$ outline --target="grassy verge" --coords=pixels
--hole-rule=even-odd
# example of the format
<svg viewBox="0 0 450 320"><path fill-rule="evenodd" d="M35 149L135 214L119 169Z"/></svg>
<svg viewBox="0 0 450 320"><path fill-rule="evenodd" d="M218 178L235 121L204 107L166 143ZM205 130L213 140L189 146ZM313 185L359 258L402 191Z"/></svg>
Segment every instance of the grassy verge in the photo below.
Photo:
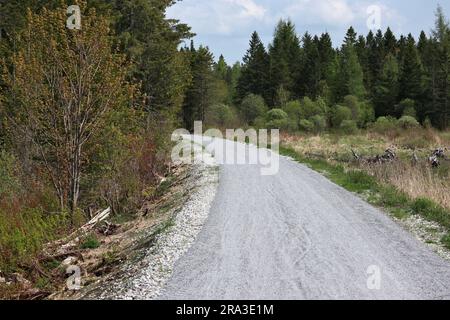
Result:
<svg viewBox="0 0 450 320"><path fill-rule="evenodd" d="M312 169L323 174L332 181L350 191L364 196L368 202L376 206L381 207L390 212L396 217L400 219L404 218L410 215L419 215L430 221L435 222L449 230L449 233L441 240L443 245L450 249L450 212L441 206L431 200L424 198L413 199L405 193L400 191L392 186L379 183L374 177L362 171L353 169L347 169L343 166L330 163L325 160L308 158L291 148L281 145L280 152L283 155L288 156L299 162L307 165Z"/></svg>

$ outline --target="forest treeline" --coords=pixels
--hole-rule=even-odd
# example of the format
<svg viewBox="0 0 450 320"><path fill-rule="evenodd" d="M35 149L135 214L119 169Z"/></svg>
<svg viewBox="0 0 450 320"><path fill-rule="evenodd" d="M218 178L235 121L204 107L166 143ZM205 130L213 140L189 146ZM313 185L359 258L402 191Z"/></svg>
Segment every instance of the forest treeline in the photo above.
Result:
<svg viewBox="0 0 450 320"><path fill-rule="evenodd" d="M281 20L276 27L272 41L266 49L257 32L252 33L249 47L242 64L236 87L232 87L237 114L249 124L259 127L275 127L292 131L321 131L331 128L352 131L374 125L381 127L398 126L413 127L421 124L442 129L448 128L450 119L449 97L450 93L450 30L448 21L440 7L436 11L436 26L429 35L423 31L417 41L411 34L397 38L389 27L386 31L370 32L366 35L358 35L353 28L349 28L341 47L335 48L328 33L314 36L307 32L300 38L290 20ZM222 56L215 68L224 70ZM227 67L234 70L240 67Z"/></svg>

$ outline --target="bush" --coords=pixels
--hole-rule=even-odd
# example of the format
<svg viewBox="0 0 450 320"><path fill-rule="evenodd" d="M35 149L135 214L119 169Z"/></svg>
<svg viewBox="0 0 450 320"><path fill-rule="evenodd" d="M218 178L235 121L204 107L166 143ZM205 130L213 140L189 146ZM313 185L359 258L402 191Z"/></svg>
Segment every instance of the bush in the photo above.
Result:
<svg viewBox="0 0 450 320"><path fill-rule="evenodd" d="M403 116L402 118L398 120L399 125L404 129L408 129L420 127L420 125L418 121L414 118L410 116Z"/></svg>
<svg viewBox="0 0 450 320"><path fill-rule="evenodd" d="M362 127L367 127L371 122L372 124L375 120L375 112L374 108L372 104L368 102L365 102L361 104L361 112L360 117L358 120L358 124Z"/></svg>
<svg viewBox="0 0 450 320"><path fill-rule="evenodd" d="M344 105L350 109L352 113L352 119L354 119L356 120L360 118L361 114L361 108L359 100L356 96L349 95L344 98Z"/></svg>
<svg viewBox="0 0 450 320"><path fill-rule="evenodd" d="M357 124L354 120L343 120L340 126L340 128L344 133L348 134L352 134L356 133L358 129Z"/></svg>
<svg viewBox="0 0 450 320"><path fill-rule="evenodd" d="M402 100L398 106L399 115L400 114L403 116L408 116L416 119L417 117L416 108L415 110L416 105L415 101L411 99L404 99L406 100Z"/></svg>
<svg viewBox="0 0 450 320"><path fill-rule="evenodd" d="M304 119L302 120L301 120L299 125L301 130L305 131L306 132L312 132L314 129L314 125L311 121Z"/></svg>
<svg viewBox="0 0 450 320"><path fill-rule="evenodd" d="M297 100L296 100L288 102L282 109L287 113L289 119L288 120L287 129L291 131L297 131L299 128L299 122L301 118L302 111L301 102Z"/></svg>
<svg viewBox="0 0 450 320"><path fill-rule="evenodd" d="M281 109L273 109L268 112L267 113L266 117L267 121L267 127L270 129L284 129L287 127L288 121L288 116L286 112Z"/></svg>
<svg viewBox="0 0 450 320"><path fill-rule="evenodd" d="M208 110L206 113L206 123L209 125L223 127L228 127L232 125L236 120L236 116L234 110L229 106L225 104L214 104L208 108Z"/></svg>
<svg viewBox="0 0 450 320"><path fill-rule="evenodd" d="M63 231L68 224L69 220L67 215L61 214L45 214L41 208L35 208L33 209L24 209L17 213L13 213L0 210L0 269L5 272L15 272L19 266L30 262L33 256L39 252L44 244L59 237L59 233Z"/></svg>
<svg viewBox="0 0 450 320"><path fill-rule="evenodd" d="M240 110L245 121L250 124L253 124L256 118L264 115L267 111L267 107L264 100L261 96L253 94L249 94L249 95L245 97L241 104Z"/></svg>
<svg viewBox="0 0 450 320"><path fill-rule="evenodd" d="M317 116L314 116L309 120L313 123L314 127L314 131L318 133L323 131L326 129L327 125L327 121L325 117L320 115L315 115Z"/></svg>
<svg viewBox="0 0 450 320"><path fill-rule="evenodd" d="M356 121L359 127L365 127L369 123L373 122L375 119L375 114L374 107L369 103L365 101L361 101L355 96L349 95L344 98L344 106L348 107L351 111L352 115L351 119Z"/></svg>
<svg viewBox="0 0 450 320"><path fill-rule="evenodd" d="M427 129L431 129L433 127L432 124L432 123L429 117L426 117L423 123L423 127Z"/></svg>
<svg viewBox="0 0 450 320"><path fill-rule="evenodd" d="M334 108L332 116L332 123L335 128L340 128L343 121L352 119L352 112L349 107L338 105Z"/></svg>
<svg viewBox="0 0 450 320"><path fill-rule="evenodd" d="M81 242L80 247L82 249L95 249L99 247L100 245L100 243L96 235L92 234L90 234Z"/></svg>
<svg viewBox="0 0 450 320"><path fill-rule="evenodd" d="M0 151L0 196L9 197L17 193L20 187L20 182L18 176L15 157L9 154L4 151Z"/></svg>
<svg viewBox="0 0 450 320"><path fill-rule="evenodd" d="M384 133L387 131L393 130L397 129L398 124L398 120L392 117L379 117L376 122L372 125L372 129L377 132L380 133Z"/></svg>
<svg viewBox="0 0 450 320"><path fill-rule="evenodd" d="M326 115L328 111L327 106L324 100L323 99L319 99L316 101L311 100L309 97L305 97L301 102L301 118L304 119L308 119L314 116L319 115Z"/></svg>

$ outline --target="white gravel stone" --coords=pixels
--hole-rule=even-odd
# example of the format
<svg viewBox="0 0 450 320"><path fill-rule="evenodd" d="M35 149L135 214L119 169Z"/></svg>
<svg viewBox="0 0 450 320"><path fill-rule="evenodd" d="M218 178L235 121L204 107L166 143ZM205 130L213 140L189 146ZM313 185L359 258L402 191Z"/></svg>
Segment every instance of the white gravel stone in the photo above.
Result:
<svg viewBox="0 0 450 320"><path fill-rule="evenodd" d="M147 254L141 263L142 267L140 271L136 274L122 282L117 282L111 290L104 291L98 298L103 299L130 300L147 300L157 298L165 284L171 276L176 261L186 253L194 242L198 234L202 229L204 224L208 217L210 207L214 199L216 193L218 182L218 166L211 155L207 154L201 159L197 157L192 174L196 177L195 185L189 199L181 210L174 219L173 226L169 227L166 231L157 236L155 245L149 249Z"/></svg>

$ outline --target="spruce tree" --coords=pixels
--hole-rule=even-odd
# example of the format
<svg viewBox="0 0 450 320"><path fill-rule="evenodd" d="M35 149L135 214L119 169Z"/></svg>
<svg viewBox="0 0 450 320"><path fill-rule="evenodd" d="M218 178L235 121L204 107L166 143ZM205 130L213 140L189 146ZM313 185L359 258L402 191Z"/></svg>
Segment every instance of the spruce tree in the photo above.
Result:
<svg viewBox="0 0 450 320"><path fill-rule="evenodd" d="M302 39L303 46L302 55L302 59L301 63L302 67L298 80L298 87L300 96L307 96L312 98L316 98L318 94L319 90L319 86L321 78L321 62L319 50L319 39L316 37L313 39L309 33L306 33Z"/></svg>
<svg viewBox="0 0 450 320"><path fill-rule="evenodd" d="M257 32L254 32L251 37L249 49L243 59L244 64L243 65L237 87L237 102L239 102L250 93L263 96L267 99L271 97L268 93L269 67L269 57L263 44Z"/></svg>
<svg viewBox="0 0 450 320"><path fill-rule="evenodd" d="M398 99L399 89L399 68L397 60L391 53L386 57L381 74L378 80L376 85L374 95L375 111L377 117L384 116L396 116L396 112L395 107L397 103Z"/></svg>
<svg viewBox="0 0 450 320"><path fill-rule="evenodd" d="M423 95L423 68L414 38L410 33L406 41L406 45L402 57L400 72L400 76L399 83L400 81L399 92L399 99L402 100L408 98L414 100L417 104L422 99Z"/></svg>
<svg viewBox="0 0 450 320"><path fill-rule="evenodd" d="M270 67L270 97L269 104L274 105L278 89L283 88L290 93L294 92L296 80L300 71L300 40L296 34L294 24L289 20L285 21L281 20L276 27L273 42L269 47Z"/></svg>

